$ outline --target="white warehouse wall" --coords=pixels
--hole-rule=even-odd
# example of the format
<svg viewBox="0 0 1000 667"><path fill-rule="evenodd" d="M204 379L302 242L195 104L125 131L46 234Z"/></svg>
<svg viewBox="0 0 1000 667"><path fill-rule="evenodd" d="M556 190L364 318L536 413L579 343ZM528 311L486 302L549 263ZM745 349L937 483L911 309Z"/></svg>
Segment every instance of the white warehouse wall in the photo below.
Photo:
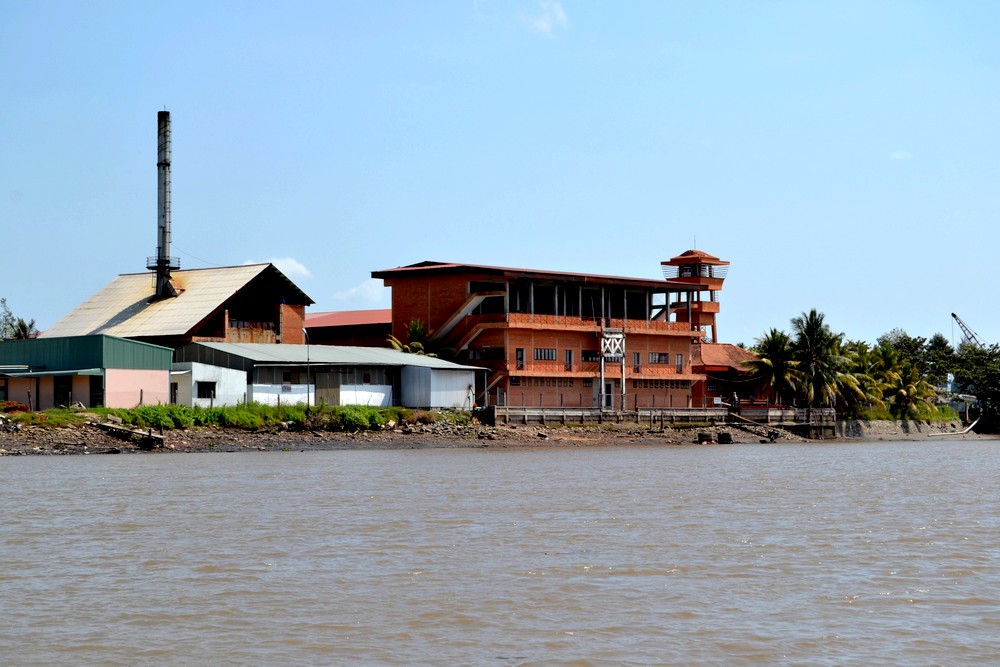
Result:
<svg viewBox="0 0 1000 667"><path fill-rule="evenodd" d="M246 372L195 362L173 363L170 381L177 384L177 403L191 407L197 406L206 407L227 405L231 406L240 404L247 400ZM197 399L196 382L215 382L215 399Z"/></svg>

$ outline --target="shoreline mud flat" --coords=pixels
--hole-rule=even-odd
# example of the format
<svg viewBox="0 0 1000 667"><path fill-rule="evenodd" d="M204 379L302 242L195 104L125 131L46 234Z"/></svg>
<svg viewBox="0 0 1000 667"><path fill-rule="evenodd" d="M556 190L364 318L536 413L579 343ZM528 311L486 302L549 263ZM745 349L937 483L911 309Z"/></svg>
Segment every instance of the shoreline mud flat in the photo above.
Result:
<svg viewBox="0 0 1000 667"><path fill-rule="evenodd" d="M116 436L91 424L67 428L26 427L12 432L0 432L0 456L210 452L462 448L594 447L711 444L792 443L842 443L872 441L937 441L929 434L952 435L958 439L996 439L996 435L962 434L963 426L957 422L934 423L903 421L857 422L838 422L837 439L808 440L777 428L747 430L733 426L651 429L647 425L611 424L574 426L501 425L497 426L436 424L406 426L375 432L292 431L288 430L262 431L218 428L196 428L165 431L162 435L151 432L145 440L138 431L131 437Z"/></svg>

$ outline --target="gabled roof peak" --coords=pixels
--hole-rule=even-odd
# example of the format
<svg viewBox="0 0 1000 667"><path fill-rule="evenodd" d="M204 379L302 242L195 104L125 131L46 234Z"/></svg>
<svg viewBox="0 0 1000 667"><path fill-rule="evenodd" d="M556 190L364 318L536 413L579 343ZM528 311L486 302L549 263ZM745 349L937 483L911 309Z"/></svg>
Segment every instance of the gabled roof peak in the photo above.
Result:
<svg viewBox="0 0 1000 667"><path fill-rule="evenodd" d="M661 262L662 265L673 265L690 264L695 262L703 264L722 265L729 265L730 263L706 252L694 249L690 249L667 261Z"/></svg>

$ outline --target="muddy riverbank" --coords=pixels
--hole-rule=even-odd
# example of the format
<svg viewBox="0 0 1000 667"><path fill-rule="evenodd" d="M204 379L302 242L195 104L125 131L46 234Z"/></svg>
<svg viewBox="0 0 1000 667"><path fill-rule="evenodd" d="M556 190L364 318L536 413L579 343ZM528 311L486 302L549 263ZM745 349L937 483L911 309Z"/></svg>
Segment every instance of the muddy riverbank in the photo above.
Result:
<svg viewBox="0 0 1000 667"><path fill-rule="evenodd" d="M741 444L767 442L806 442L801 438L781 430L765 427L745 429L733 426L706 428L651 428L647 425L611 424L576 426L505 425L492 427L474 423L469 425L434 424L397 427L376 432L291 431L287 430L249 431L237 429L203 428L172 430L160 433L111 433L92 424L68 428L24 427L18 430L0 432L0 456L21 455L42 455L204 452L277 451L328 449L390 449L468 447L516 448L530 447L650 445L715 444ZM934 423L899 421L869 422L848 421L838 423L838 438L819 442L897 440L937 440L931 434L950 434L960 438L992 438L972 433L962 434L961 423Z"/></svg>

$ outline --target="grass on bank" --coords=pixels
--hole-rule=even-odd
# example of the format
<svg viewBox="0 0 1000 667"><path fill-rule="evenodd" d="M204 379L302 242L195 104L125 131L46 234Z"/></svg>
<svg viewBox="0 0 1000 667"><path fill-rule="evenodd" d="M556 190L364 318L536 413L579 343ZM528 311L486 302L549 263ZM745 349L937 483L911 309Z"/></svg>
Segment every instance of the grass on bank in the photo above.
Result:
<svg viewBox="0 0 1000 667"><path fill-rule="evenodd" d="M913 421L938 422L958 421L960 417L954 409L947 405L939 405L937 406L920 406L916 415L912 415L905 418ZM900 416L892 413L885 406L880 408L868 408L860 412L855 418L864 421L892 421L899 420Z"/></svg>
<svg viewBox="0 0 1000 667"><path fill-rule="evenodd" d="M457 410L435 411L415 410L397 407L377 408L362 406L333 407L324 405L308 409L302 404L275 406L250 403L245 405L207 408L172 405L151 405L128 409L106 408L74 409L58 408L35 412L10 412L6 416L16 423L55 428L81 425L89 419L88 415L97 415L105 421L110 415L121 419L123 424L144 429L166 430L199 427L222 427L249 430L268 430L272 429L344 431L349 432L381 430L390 422L398 424L430 424L434 423L465 424L471 422L471 412Z"/></svg>
<svg viewBox="0 0 1000 667"><path fill-rule="evenodd" d="M428 411L396 407L378 408L363 406L349 406L335 407L323 405L308 409L302 404L275 406L252 403L246 405L206 408L175 405L152 405L129 409L95 408L87 409L57 408L36 412L27 411L29 406L4 402L0 407L0 411L15 423L53 428L80 426L95 414L105 421L110 414L120 419L124 424L138 428L164 430L198 427L222 427L249 430L270 430L274 429L342 431L351 432L380 430L387 424L421 424L444 423L462 425L470 423L472 412L458 410ZM954 421L961 417L949 406L925 407L909 419L930 423ZM900 419L884 408L866 410L852 418L866 421L894 421Z"/></svg>

